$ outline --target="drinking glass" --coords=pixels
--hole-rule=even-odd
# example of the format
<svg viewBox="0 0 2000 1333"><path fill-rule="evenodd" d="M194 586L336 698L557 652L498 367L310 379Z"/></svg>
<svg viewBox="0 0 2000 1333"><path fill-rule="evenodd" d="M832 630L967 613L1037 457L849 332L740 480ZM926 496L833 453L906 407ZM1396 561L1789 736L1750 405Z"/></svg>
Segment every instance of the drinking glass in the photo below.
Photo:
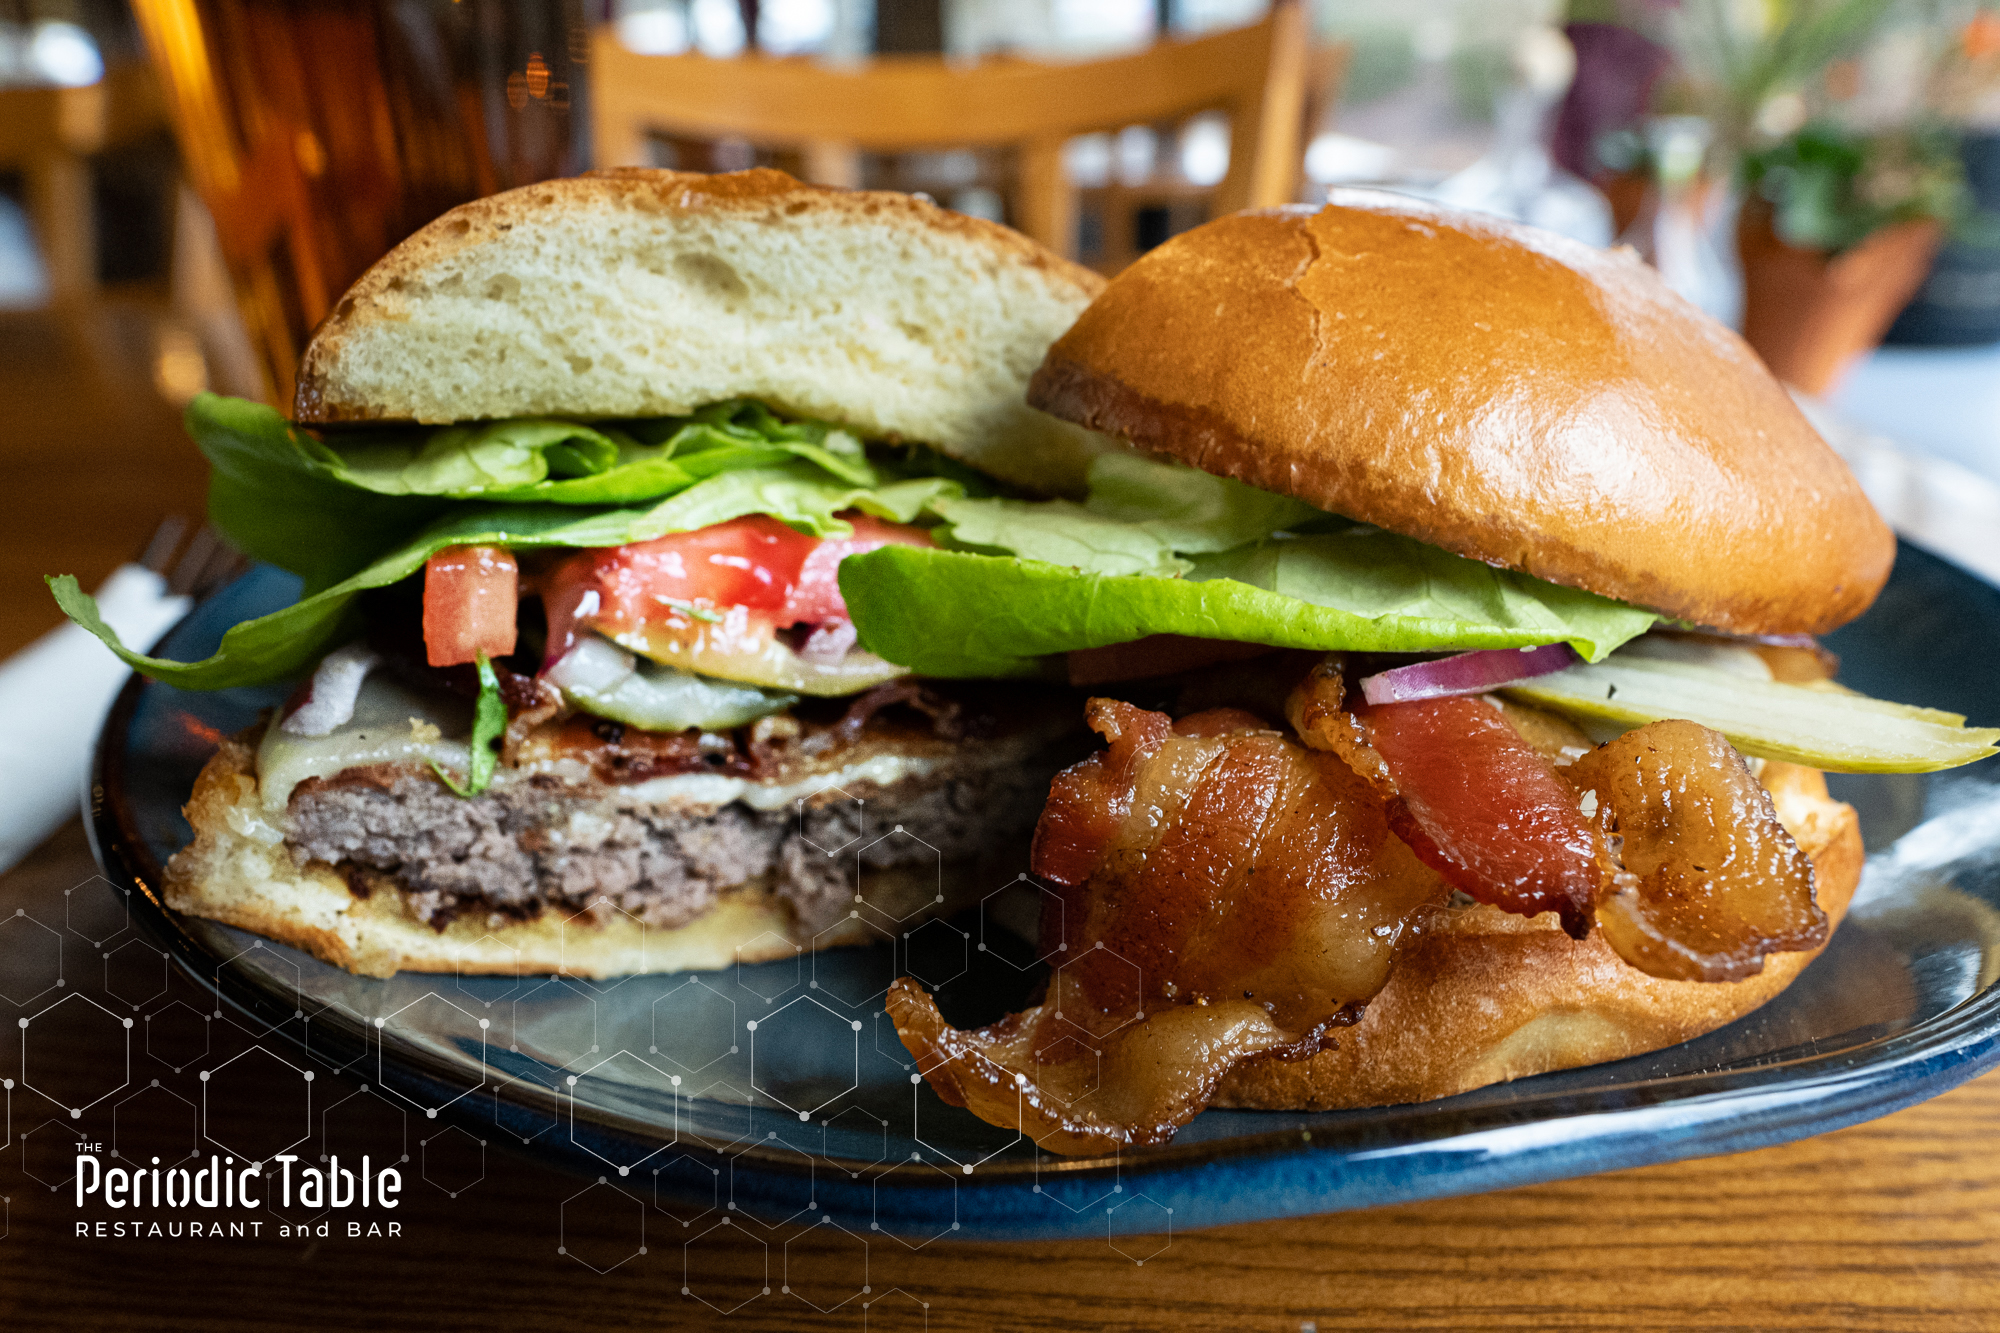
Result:
<svg viewBox="0 0 2000 1333"><path fill-rule="evenodd" d="M274 404L289 407L298 355L331 305L368 266L417 228L458 203L538 180L572 174L588 165L584 69L589 47L583 0L132 0L165 94L186 170L209 210L248 338Z"/></svg>

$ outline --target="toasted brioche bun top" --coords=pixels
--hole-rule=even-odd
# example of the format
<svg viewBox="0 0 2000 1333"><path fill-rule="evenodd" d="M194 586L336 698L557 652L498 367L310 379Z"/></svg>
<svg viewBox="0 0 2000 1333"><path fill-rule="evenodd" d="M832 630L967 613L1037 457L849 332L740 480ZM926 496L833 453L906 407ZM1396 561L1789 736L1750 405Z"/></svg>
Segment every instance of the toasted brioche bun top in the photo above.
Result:
<svg viewBox="0 0 2000 1333"><path fill-rule="evenodd" d="M410 237L359 278L318 331L301 360L294 417L304 424L381 421L437 423L534 415L592 418L679 415L724 398L752 397L794 414L845 423L866 436L928 443L995 476L1049 492L1079 489L1088 460L1105 442L1026 407L1024 386L1046 348L1102 288L1103 280L1004 227L944 210L912 196L815 188L772 169L717 175L624 168L534 185L459 206Z"/></svg>
<svg viewBox="0 0 2000 1333"><path fill-rule="evenodd" d="M1677 296L1629 250L1601 251L1526 227L1378 192L1338 190L1324 209L1294 208L1234 214L1169 240L1119 275L1049 352L1028 393L1035 407L1206 469L1484 561L1738 633L1819 633L1853 619L1877 596L1892 564L1895 541L1854 480L1743 341Z"/></svg>

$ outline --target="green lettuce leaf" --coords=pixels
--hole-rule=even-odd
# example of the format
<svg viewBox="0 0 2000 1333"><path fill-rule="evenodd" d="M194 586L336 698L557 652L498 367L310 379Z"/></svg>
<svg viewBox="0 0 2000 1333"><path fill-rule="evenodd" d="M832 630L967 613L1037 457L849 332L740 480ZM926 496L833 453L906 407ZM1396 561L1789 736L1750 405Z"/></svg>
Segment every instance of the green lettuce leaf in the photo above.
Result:
<svg viewBox="0 0 2000 1333"><path fill-rule="evenodd" d="M1037 674L1041 656L1171 634L1309 649L1407 652L1515 647L1567 641L1588 661L1596 661L1655 622L1653 613L1453 556L1408 539L1363 529L1354 534L1272 541L1198 562L1194 576L1179 579L1091 572L1034 560L923 548L889 547L843 560L838 579L864 648L921 674L950 678Z"/></svg>
<svg viewBox="0 0 2000 1333"><path fill-rule="evenodd" d="M1423 626L1471 626L1503 632L1511 637L1491 643L1460 638L1461 630L1428 646L1451 649L1570 642L1587 661L1595 661L1652 626L1658 615L1614 600L1467 559L1419 541L1363 525L1349 525L1339 531L1252 544L1197 560L1191 580L1231 580L1385 625L1404 621ZM1411 651L1410 640L1396 629L1397 649L1358 644L1333 645L1368 650Z"/></svg>
<svg viewBox="0 0 2000 1333"><path fill-rule="evenodd" d="M204 396L190 410L190 428L216 465L215 518L245 551L305 576L305 594L297 605L229 630L214 656L194 664L151 659L122 647L73 579L51 580L60 603L139 671L190 689L282 681L354 631L354 597L415 575L435 550L464 543L540 548L621 546L761 512L816 536L847 536L847 508L902 523L935 514L950 550L894 547L845 561L840 580L865 648L926 675L995 676L1035 672L1046 655L1169 633L1316 649L1427 651L1569 643L1592 662L1654 623L1652 613L1475 562L1181 465L1116 454L1097 461L1087 505L967 496L967 486L912 459L871 464L858 438L822 423L782 421L758 403L720 403L689 418L599 426L533 419L396 435L344 450L324 444L256 405Z"/></svg>
<svg viewBox="0 0 2000 1333"><path fill-rule="evenodd" d="M1172 547L1144 524L1114 520L1067 501L1028 502L1006 499L947 499L932 504L932 510L948 524L948 537L953 544L981 551L1002 551L1030 559L1106 574L1168 576L1187 572L1193 564L1176 556Z"/></svg>
<svg viewBox="0 0 2000 1333"><path fill-rule="evenodd" d="M354 488L316 456L317 442L263 404L203 393L189 403L184 426L210 464L209 521L241 552L302 576L308 594L336 583L440 515L449 503L433 497L385 496Z"/></svg>
<svg viewBox="0 0 2000 1333"><path fill-rule="evenodd" d="M480 685L469 744L468 772L465 784L461 787L434 759L429 761L432 769L445 785L461 798L470 798L478 795L490 784L497 771L499 756L494 747L505 733L508 715L496 673L486 653L477 654L477 677Z"/></svg>
<svg viewBox="0 0 2000 1333"><path fill-rule="evenodd" d="M951 498L931 503L954 550L899 548L849 558L840 568L841 587L864 648L923 675L976 676L1033 674L1041 656L1171 634L1311 649L1403 652L1515 647L1567 642L1591 662L1655 624L1655 613L1462 557L1189 467L1130 455L1107 455L1093 463L1087 504Z"/></svg>
<svg viewBox="0 0 2000 1333"><path fill-rule="evenodd" d="M1172 551L1188 555L1221 552L1285 531L1327 520L1328 514L1302 502L1189 467L1131 454L1100 455L1090 466L1087 507L1093 515L1138 526Z"/></svg>
<svg viewBox="0 0 2000 1333"><path fill-rule="evenodd" d="M732 400L701 408L693 417L597 426L558 420L523 418L415 432L370 433L366 439L336 436L324 442L303 438L315 461L353 487L385 495L420 495L499 502L580 504L637 503L666 496L729 470L778 467L800 459L851 485L870 486L878 481L859 438L826 423L784 421L756 402Z"/></svg>
<svg viewBox="0 0 2000 1333"><path fill-rule="evenodd" d="M559 479L553 487L540 487L541 493L560 488L563 479L590 480L622 467L666 461L671 451L663 446L648 446L615 429L601 430L575 422L525 418L472 425L454 425L426 433L397 430L311 442L315 457L350 485L382 494L439 496L453 498L495 498L537 487L552 477ZM693 479L675 467L676 485L685 486Z"/></svg>
<svg viewBox="0 0 2000 1333"><path fill-rule="evenodd" d="M50 578L50 585L65 614L93 633L137 671L183 689L213 689L281 681L300 674L328 649L356 633L354 599L362 592L396 583L417 573L432 553L452 545L498 545L514 549L619 546L703 527L751 513L766 513L817 536L847 536L853 528L835 514L850 507L892 521L907 522L939 498L957 495L957 484L941 478L914 479L875 489L840 484L816 467L796 461L783 467L723 472L651 507L587 511L556 505L458 505L448 514L338 583L307 595L290 607L229 628L213 656L191 664L150 657L125 647L72 575Z"/></svg>

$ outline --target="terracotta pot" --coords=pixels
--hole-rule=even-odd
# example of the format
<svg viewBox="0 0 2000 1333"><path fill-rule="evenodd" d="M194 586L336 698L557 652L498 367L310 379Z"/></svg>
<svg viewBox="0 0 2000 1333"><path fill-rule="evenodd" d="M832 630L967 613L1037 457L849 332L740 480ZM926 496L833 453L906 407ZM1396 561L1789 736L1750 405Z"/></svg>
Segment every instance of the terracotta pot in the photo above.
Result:
<svg viewBox="0 0 2000 1333"><path fill-rule="evenodd" d="M1612 212L1614 236L1623 236L1637 218L1644 203L1650 180L1646 174L1634 171L1604 172L1591 182L1605 195Z"/></svg>
<svg viewBox="0 0 2000 1333"><path fill-rule="evenodd" d="M1944 236L1940 223L1929 220L1898 223L1875 232L1857 246L1839 253L1790 246L1775 235L1770 205L1754 199L1744 206L1737 237L1744 275L1744 336L1778 378L1810 393L1823 396L1855 360L1874 347L1923 282Z"/></svg>

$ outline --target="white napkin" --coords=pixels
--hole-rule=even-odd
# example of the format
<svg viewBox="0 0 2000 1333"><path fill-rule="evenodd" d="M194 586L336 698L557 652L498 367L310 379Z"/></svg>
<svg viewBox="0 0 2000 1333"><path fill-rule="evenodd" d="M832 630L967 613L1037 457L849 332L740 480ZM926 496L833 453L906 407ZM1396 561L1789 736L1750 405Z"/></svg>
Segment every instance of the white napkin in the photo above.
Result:
<svg viewBox="0 0 2000 1333"><path fill-rule="evenodd" d="M85 794L94 741L110 704L130 674L127 666L84 629L68 622L0 664L0 872L12 866L77 812ZM190 608L190 598L168 595L165 577L134 563L117 569L96 594L101 615L127 646L147 648Z"/></svg>

